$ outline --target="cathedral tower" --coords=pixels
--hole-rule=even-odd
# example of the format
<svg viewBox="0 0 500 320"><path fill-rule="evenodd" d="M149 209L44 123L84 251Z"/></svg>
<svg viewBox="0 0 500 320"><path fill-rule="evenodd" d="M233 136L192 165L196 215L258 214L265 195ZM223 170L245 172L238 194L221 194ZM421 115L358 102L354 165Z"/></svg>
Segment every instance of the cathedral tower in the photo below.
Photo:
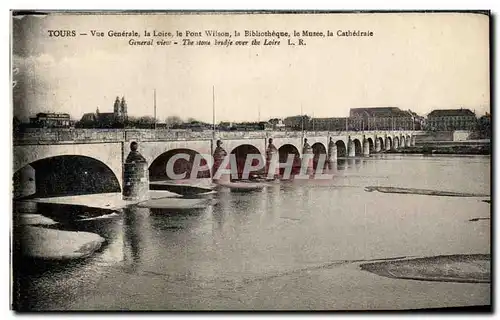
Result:
<svg viewBox="0 0 500 320"><path fill-rule="evenodd" d="M120 111L121 113L120 106L120 100L118 96L117 96L114 103L114 107L113 111L115 116L116 117L120 116Z"/></svg>
<svg viewBox="0 0 500 320"><path fill-rule="evenodd" d="M124 97L123 96L120 104L120 108L121 114L123 118L123 120L127 120L127 104Z"/></svg>

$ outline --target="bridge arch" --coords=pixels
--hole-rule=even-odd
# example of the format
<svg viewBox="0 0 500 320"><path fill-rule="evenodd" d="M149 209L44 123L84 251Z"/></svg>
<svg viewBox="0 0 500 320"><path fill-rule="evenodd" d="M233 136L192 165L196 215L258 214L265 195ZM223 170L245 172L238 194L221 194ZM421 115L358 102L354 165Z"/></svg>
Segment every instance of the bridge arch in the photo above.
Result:
<svg viewBox="0 0 500 320"><path fill-rule="evenodd" d="M393 149L398 149L399 147L399 139L398 137L394 137L393 142Z"/></svg>
<svg viewBox="0 0 500 320"><path fill-rule="evenodd" d="M347 149L345 144L343 140L337 140L335 143L335 144L337 148L337 158L343 158L347 157Z"/></svg>
<svg viewBox="0 0 500 320"><path fill-rule="evenodd" d="M371 154L375 152L375 148L373 139L370 137L366 139L368 142L369 149L369 153Z"/></svg>
<svg viewBox="0 0 500 320"><path fill-rule="evenodd" d="M380 151L384 151L385 149L385 143L383 138L381 137L379 137L377 138L380 144Z"/></svg>
<svg viewBox="0 0 500 320"><path fill-rule="evenodd" d="M411 136L409 135L407 135L406 140L406 146L409 147L411 146Z"/></svg>
<svg viewBox="0 0 500 320"><path fill-rule="evenodd" d="M386 139L386 143L385 145L386 149L384 150L391 150L393 146L393 142L391 137L389 135Z"/></svg>
<svg viewBox="0 0 500 320"><path fill-rule="evenodd" d="M294 145L290 144L284 144L278 149L279 157L279 163L282 164L287 163L289 155L294 155L293 159L293 167L292 172L294 172L300 169L301 164L300 157L300 153L298 149ZM282 167L280 170L280 174L283 174L284 170Z"/></svg>
<svg viewBox="0 0 500 320"><path fill-rule="evenodd" d="M13 175L14 193L14 198L31 195L38 197L62 196L103 193L121 192L120 182L121 178L105 163L92 157L80 155L60 155L48 157L40 158L15 171Z"/></svg>
<svg viewBox="0 0 500 320"><path fill-rule="evenodd" d="M326 165L326 156L327 152L326 148L324 144L320 142L316 142L311 146L313 151L314 156L313 161L313 169L316 169L321 155L322 153L324 156L324 160Z"/></svg>
<svg viewBox="0 0 500 320"><path fill-rule="evenodd" d="M354 146L355 156L362 156L363 152L362 145L359 139L356 138L352 140L353 146Z"/></svg>
<svg viewBox="0 0 500 320"><path fill-rule="evenodd" d="M404 134L402 137L401 135L400 142L400 147L405 148L406 146L406 140Z"/></svg>
<svg viewBox="0 0 500 320"><path fill-rule="evenodd" d="M249 144L243 144L236 147L232 150L230 154L235 155L237 167L238 177L240 179L242 178L244 167L248 156L251 155L253 156L252 165L253 167L259 166L263 168L257 170L249 171L249 174L262 173L265 171L265 160L258 148L253 145Z"/></svg>
<svg viewBox="0 0 500 320"><path fill-rule="evenodd" d="M170 150L183 149L191 150L202 155L205 160L210 160L211 154L212 152L210 140L190 141L192 140L177 140L175 141L137 141L139 145L138 151L141 153L146 160L149 166L159 157ZM129 145L130 141L124 143L123 153L123 157L125 160L130 151ZM213 164L209 163L209 167ZM225 144L223 147L226 148Z"/></svg>
<svg viewBox="0 0 500 320"><path fill-rule="evenodd" d="M123 144L120 142L111 142L107 143L60 144L14 145L13 150L13 173L36 161L41 159L62 156L83 156L95 159L101 162L111 169L115 176L119 178L120 188L122 184L122 174Z"/></svg>
<svg viewBox="0 0 500 320"><path fill-rule="evenodd" d="M198 152L194 150L186 148L177 148L166 151L155 158L149 165L149 177L150 181L173 180L175 177L167 173L167 164L170 162L172 166L174 175L180 175L185 173L184 179L210 178L210 169L206 158ZM205 166L205 169L199 171L195 177L191 176L194 165L195 167L195 161L199 162L196 165ZM185 158L179 158L182 154Z"/></svg>

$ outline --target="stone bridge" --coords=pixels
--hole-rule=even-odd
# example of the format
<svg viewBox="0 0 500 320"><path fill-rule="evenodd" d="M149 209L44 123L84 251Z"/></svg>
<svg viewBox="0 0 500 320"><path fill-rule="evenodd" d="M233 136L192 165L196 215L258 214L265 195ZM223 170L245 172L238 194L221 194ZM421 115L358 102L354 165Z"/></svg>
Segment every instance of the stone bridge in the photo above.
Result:
<svg viewBox="0 0 500 320"><path fill-rule="evenodd" d="M122 166L129 152L129 146L132 141L139 142L139 151L146 159L150 167L150 177L154 178L155 173L164 171L167 160L174 154L183 152L193 155L202 154L211 168L211 157L217 140L222 140L224 149L229 153L234 153L238 156L258 153L264 157L269 138L273 138L273 143L279 151L280 156L293 153L302 158L305 137L312 148L315 155L331 153L333 158L366 157L371 154L415 145L416 131L346 131L324 132L285 132L281 131L217 132L208 131L196 132L180 130L148 130L112 129L108 130L88 129L32 129L24 132L15 133L13 151L14 192L15 196L31 194L38 190L44 190L46 195L59 194L60 189L69 189L78 194L78 188L83 193L97 188L103 192L120 191L122 187ZM328 150L330 140L334 143Z"/></svg>

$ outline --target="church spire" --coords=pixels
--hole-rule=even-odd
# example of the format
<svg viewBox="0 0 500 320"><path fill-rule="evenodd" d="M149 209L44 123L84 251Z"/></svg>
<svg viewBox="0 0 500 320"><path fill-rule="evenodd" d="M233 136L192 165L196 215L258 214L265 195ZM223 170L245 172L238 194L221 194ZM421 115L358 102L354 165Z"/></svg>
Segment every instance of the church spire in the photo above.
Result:
<svg viewBox="0 0 500 320"><path fill-rule="evenodd" d="M114 107L113 112L114 110L115 115L120 113L120 100L118 96L117 96L114 103Z"/></svg>
<svg viewBox="0 0 500 320"><path fill-rule="evenodd" d="M120 105L120 109L123 115L127 114L127 104L123 95Z"/></svg>

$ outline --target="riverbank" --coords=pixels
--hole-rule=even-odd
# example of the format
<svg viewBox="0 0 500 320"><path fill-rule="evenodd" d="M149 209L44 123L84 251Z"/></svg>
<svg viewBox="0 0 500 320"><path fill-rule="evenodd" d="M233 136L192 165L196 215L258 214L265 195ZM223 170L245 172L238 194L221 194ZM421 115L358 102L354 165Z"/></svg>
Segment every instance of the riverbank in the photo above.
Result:
<svg viewBox="0 0 500 320"><path fill-rule="evenodd" d="M445 154L468 155L491 155L491 147L490 143L485 145L426 145L409 147L402 149L386 151L386 153L409 154Z"/></svg>
<svg viewBox="0 0 500 320"><path fill-rule="evenodd" d="M468 255L457 255L439 256L409 259L404 259L393 261L386 261L362 264L361 269L367 271L386 277L403 279L427 281L453 282L476 283L489 283L491 280L491 258L489 254L470 254Z"/></svg>

